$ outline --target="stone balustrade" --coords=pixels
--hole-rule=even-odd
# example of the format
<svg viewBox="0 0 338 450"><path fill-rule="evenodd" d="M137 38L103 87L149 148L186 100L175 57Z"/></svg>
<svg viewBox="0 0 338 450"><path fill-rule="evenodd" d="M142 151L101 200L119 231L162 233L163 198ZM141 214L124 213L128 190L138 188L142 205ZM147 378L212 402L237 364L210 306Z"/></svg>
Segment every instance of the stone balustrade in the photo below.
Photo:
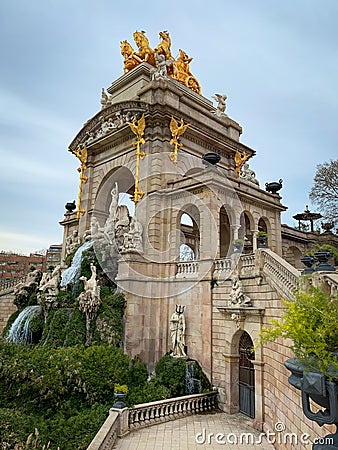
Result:
<svg viewBox="0 0 338 450"><path fill-rule="evenodd" d="M121 409L111 408L108 417L86 450L112 450L117 437L122 437L131 431L147 426L180 418L189 415L202 413L206 411L211 411L217 407L217 397L218 391L215 390L210 392L179 397L136 405L132 408L127 408Z"/></svg>
<svg viewBox="0 0 338 450"><path fill-rule="evenodd" d="M199 261L183 261L177 263L177 268L176 277L182 278L189 277L193 277L198 275L199 269Z"/></svg>
<svg viewBox="0 0 338 450"><path fill-rule="evenodd" d="M214 274L219 274L225 271L227 271L231 270L232 265L231 260L231 258L223 258L221 259L216 259L214 262Z"/></svg>
<svg viewBox="0 0 338 450"><path fill-rule="evenodd" d="M269 280L270 284L285 298L290 300L294 298L294 295L298 288L300 276L300 271L296 269L281 257L269 249L259 249L260 266L263 273Z"/></svg>
<svg viewBox="0 0 338 450"><path fill-rule="evenodd" d="M10 289L14 287L21 282L23 282L26 280L26 276L22 276L24 277L19 277L0 283L0 292L5 290Z"/></svg>
<svg viewBox="0 0 338 450"><path fill-rule="evenodd" d="M241 267L241 275L244 276L255 276L257 275L255 254L249 254L247 255L241 255L240 259Z"/></svg>
<svg viewBox="0 0 338 450"><path fill-rule="evenodd" d="M207 392L207 393L178 397L165 400L137 405L129 409L129 429L133 429L151 425L161 422L172 420L192 414L197 414L214 409L216 406L216 401L217 391Z"/></svg>

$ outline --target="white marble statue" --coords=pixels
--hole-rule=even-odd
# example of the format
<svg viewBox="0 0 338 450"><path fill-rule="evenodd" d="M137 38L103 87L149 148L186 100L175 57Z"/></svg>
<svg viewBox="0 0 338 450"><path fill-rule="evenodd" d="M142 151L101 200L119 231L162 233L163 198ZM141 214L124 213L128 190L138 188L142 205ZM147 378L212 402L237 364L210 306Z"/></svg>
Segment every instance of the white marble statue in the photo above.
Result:
<svg viewBox="0 0 338 450"><path fill-rule="evenodd" d="M103 87L101 93L101 98L100 102L102 106L101 110L111 105L112 103L112 96L108 95Z"/></svg>
<svg viewBox="0 0 338 450"><path fill-rule="evenodd" d="M143 242L142 237L143 229L142 225L139 221L135 215L131 219L130 225L129 232L124 234L123 251L134 250L140 253L144 252L143 251Z"/></svg>
<svg viewBox="0 0 338 450"><path fill-rule="evenodd" d="M80 294L78 298L80 311L85 314L86 318L86 345L90 345L92 337L91 328L91 322L96 315L98 310L101 303L100 296L100 288L97 281L96 266L92 263L90 264L91 272L91 276L88 280L83 276L79 279L84 282L84 291Z"/></svg>
<svg viewBox="0 0 338 450"><path fill-rule="evenodd" d="M230 305L233 306L252 306L252 303L250 298L243 293L243 287L241 281L240 281L238 276L235 276L232 281L232 289L229 296Z"/></svg>
<svg viewBox="0 0 338 450"><path fill-rule="evenodd" d="M186 357L185 346L185 323L184 310L185 306L176 305L175 311L172 315L170 321L170 331L172 343L173 351L173 357Z"/></svg>
<svg viewBox="0 0 338 450"><path fill-rule="evenodd" d="M78 230L73 230L73 232L67 237L66 242L66 256L67 256L77 249L81 243L80 237L78 235Z"/></svg>
<svg viewBox="0 0 338 450"><path fill-rule="evenodd" d="M226 95L216 94L215 95L211 97L217 102L217 107L215 112L216 116L226 116L225 112L226 108L226 101L227 97Z"/></svg>
<svg viewBox="0 0 338 450"><path fill-rule="evenodd" d="M240 178L248 181L259 186L259 182L256 178L256 176L255 172L251 169L249 168L249 164L247 163L245 163L242 167L241 171Z"/></svg>
<svg viewBox="0 0 338 450"><path fill-rule="evenodd" d="M165 57L166 56L155 51L155 62L156 68L152 68L151 71L151 79L153 80L157 80L166 79L167 77L167 69L168 65L171 65L173 61L171 60L166 61Z"/></svg>

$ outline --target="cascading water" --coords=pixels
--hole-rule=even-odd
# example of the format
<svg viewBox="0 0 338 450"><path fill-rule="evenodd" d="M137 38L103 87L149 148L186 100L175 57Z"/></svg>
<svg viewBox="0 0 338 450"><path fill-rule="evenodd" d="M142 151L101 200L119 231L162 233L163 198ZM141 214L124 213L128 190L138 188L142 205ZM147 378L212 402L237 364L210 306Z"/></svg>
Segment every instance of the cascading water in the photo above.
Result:
<svg viewBox="0 0 338 450"><path fill-rule="evenodd" d="M188 360L187 362L186 360L185 381L185 394L189 395L199 393L203 392L202 391L201 381L198 379L194 378L196 361L192 360Z"/></svg>
<svg viewBox="0 0 338 450"><path fill-rule="evenodd" d="M38 304L33 306L29 306L24 309L18 316L11 326L6 339L8 342L19 343L32 343L32 333L29 328L30 323L33 317L39 315L41 312L41 308Z"/></svg>
<svg viewBox="0 0 338 450"><path fill-rule="evenodd" d="M70 267L65 270L62 275L61 282L61 286L64 287L68 285L69 283L73 283L76 284L80 275L81 266L83 251L87 250L93 246L93 242L92 241L84 243L81 247L79 247L74 256Z"/></svg>

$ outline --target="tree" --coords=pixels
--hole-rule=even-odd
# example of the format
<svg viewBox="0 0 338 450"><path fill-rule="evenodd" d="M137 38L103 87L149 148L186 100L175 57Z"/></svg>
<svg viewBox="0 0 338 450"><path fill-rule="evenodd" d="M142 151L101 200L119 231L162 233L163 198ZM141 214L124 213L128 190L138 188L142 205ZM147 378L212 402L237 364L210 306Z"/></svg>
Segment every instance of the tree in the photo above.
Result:
<svg viewBox="0 0 338 450"><path fill-rule="evenodd" d="M311 201L316 204L325 219L331 222L338 223L338 159L335 160L331 160L318 165L314 179L314 183L309 194Z"/></svg>

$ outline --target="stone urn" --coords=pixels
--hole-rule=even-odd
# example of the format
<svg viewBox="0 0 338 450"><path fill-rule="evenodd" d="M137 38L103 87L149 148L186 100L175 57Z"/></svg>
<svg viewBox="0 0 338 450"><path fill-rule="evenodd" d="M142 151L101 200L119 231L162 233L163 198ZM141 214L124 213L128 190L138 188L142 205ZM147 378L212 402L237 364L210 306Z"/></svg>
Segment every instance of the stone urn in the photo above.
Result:
<svg viewBox="0 0 338 450"><path fill-rule="evenodd" d="M267 234L263 232L259 232L257 235L257 247L260 248L268 248L267 241L268 243L268 238Z"/></svg>
<svg viewBox="0 0 338 450"><path fill-rule="evenodd" d="M204 154L202 158L204 162L208 165L214 166L215 165L220 161L221 157L218 153L213 152L209 152L209 153Z"/></svg>
<svg viewBox="0 0 338 450"><path fill-rule="evenodd" d="M292 373L288 379L290 384L301 391L302 402L302 406L305 416L309 419L316 422L320 426L327 424L336 424L336 433L325 436L321 441L327 443L318 443L313 445L312 450L338 450L338 372L333 370L329 378L319 371L312 369L305 368L299 360L295 358L290 358L283 364ZM315 412L311 410L310 399L324 409ZM326 444L330 441L330 445Z"/></svg>
<svg viewBox="0 0 338 450"><path fill-rule="evenodd" d="M314 270L313 266L317 260L317 259L312 256L303 256L300 260L306 267L303 271L302 273L305 274L309 274L314 272Z"/></svg>
<svg viewBox="0 0 338 450"><path fill-rule="evenodd" d="M113 404L113 408L122 409L126 407L126 405L124 402L124 398L125 398L127 394L122 392L115 392L114 395L115 399L115 403Z"/></svg>
<svg viewBox="0 0 338 450"><path fill-rule="evenodd" d="M65 206L65 210L66 209L68 213L72 213L76 208L75 200L72 202L67 202Z"/></svg>
<svg viewBox="0 0 338 450"><path fill-rule="evenodd" d="M328 260L333 256L331 252L330 251L322 250L324 251L319 251L315 253L315 256L319 263L316 267L314 271L335 271L335 268L328 263Z"/></svg>
<svg viewBox="0 0 338 450"><path fill-rule="evenodd" d="M266 191L271 193L273 194L277 194L277 193L282 187L283 180L281 179L277 182L269 182L265 183Z"/></svg>
<svg viewBox="0 0 338 450"><path fill-rule="evenodd" d="M242 253L244 245L244 241L240 240L236 241L234 241L233 244L234 249L234 253Z"/></svg>

